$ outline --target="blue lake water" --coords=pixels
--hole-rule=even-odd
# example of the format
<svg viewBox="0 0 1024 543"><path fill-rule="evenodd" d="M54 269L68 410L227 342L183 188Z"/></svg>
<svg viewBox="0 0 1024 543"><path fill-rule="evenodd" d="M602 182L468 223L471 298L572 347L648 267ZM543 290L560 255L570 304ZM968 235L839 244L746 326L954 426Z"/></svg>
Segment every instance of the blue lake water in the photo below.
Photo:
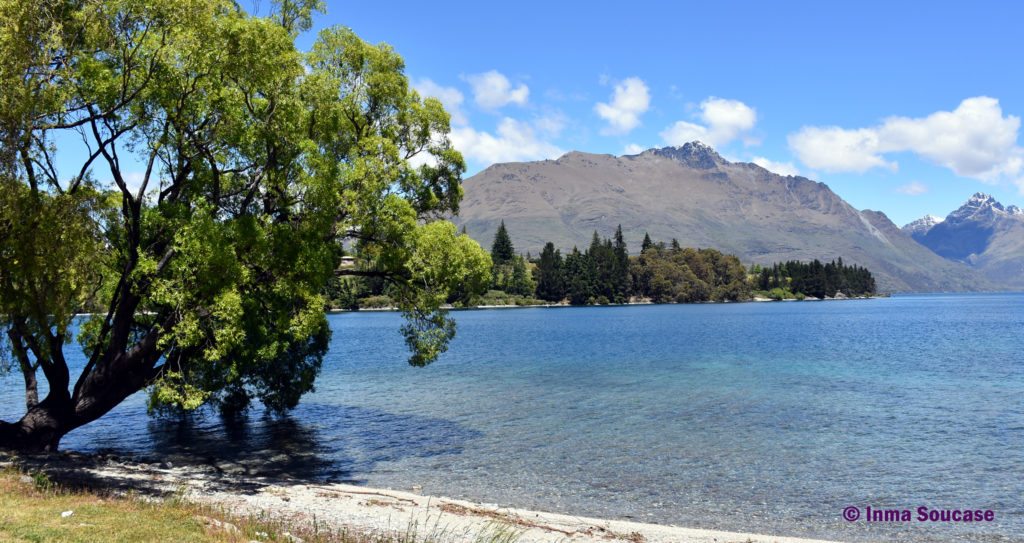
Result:
<svg viewBox="0 0 1024 543"><path fill-rule="evenodd" d="M143 397L132 398L109 416L66 437L65 449L112 450L130 454L171 453L203 458L227 455L244 464L272 458L291 475L404 489L419 485L425 493L560 512L690 526L863 541L1024 541L1024 294L912 296L842 302L767 303L461 311L454 314L460 328L449 352L428 368L408 367L397 313L353 313L328 316L335 334L316 389L288 418L274 419L255 409L246 421L226 425L213 413L183 419L147 419ZM840 513L849 505L879 508L962 508L994 510L996 522L971 525L845 522ZM19 377L8 375L0 392L0 416L11 418L20 406Z"/></svg>

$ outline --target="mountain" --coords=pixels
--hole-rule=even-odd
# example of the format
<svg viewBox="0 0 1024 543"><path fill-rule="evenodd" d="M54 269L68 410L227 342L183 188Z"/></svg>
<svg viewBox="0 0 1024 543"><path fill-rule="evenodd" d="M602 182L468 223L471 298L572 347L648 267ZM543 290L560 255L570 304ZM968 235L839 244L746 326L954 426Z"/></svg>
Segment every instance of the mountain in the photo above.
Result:
<svg viewBox="0 0 1024 543"><path fill-rule="evenodd" d="M948 215L946 219L928 228L918 228L924 232L914 236L919 242L939 255L951 260L965 263L977 270L984 276L997 285L1009 288L1024 289L1024 210L1014 205L1005 207L988 194L976 193L962 206ZM903 228L907 229L925 220L920 219Z"/></svg>
<svg viewBox="0 0 1024 543"><path fill-rule="evenodd" d="M929 214L923 217L905 225L900 229L902 230L913 238L918 241L926 235L929 230L944 220L944 218Z"/></svg>
<svg viewBox="0 0 1024 543"><path fill-rule="evenodd" d="M489 247L500 220L504 220L517 250L537 254L547 240L564 250L588 245L594 230L607 237L621 223L629 247L636 252L646 231L657 241L676 238L685 246L712 247L738 256L745 261L766 264L784 260L838 259L868 267L876 276L881 289L891 291L928 291L973 290L988 287L967 265L945 260L913 240L880 212L856 210L823 184L802 177L778 175L754 164L728 162L708 146L695 141L682 146L648 150L636 155L617 156L570 152L555 160L494 165L463 182L465 194L457 222L485 247Z"/></svg>

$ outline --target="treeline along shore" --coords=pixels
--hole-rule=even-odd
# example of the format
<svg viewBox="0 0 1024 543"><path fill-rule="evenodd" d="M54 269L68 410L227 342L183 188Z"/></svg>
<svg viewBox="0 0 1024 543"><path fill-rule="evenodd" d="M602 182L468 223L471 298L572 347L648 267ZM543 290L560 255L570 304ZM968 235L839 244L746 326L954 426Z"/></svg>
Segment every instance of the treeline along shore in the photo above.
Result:
<svg viewBox="0 0 1024 543"><path fill-rule="evenodd" d="M487 293L453 292L447 302L452 308L500 306L569 305L596 305L642 303L686 303L858 298L876 296L876 282L870 271L863 267L844 263L842 258L824 263L818 260L781 262L766 266L755 264L747 267L735 256L714 249L681 247L677 240L655 242L646 234L639 253L631 256L619 225L612 238L601 238L595 230L589 247L581 250L576 246L564 254L549 241L538 256L517 253L503 221L497 231L491 247L491 284ZM382 279L339 274L328 286L325 293L330 310L385 309L395 306L387 282ZM355 268L362 266L358 255L347 258L346 265Z"/></svg>

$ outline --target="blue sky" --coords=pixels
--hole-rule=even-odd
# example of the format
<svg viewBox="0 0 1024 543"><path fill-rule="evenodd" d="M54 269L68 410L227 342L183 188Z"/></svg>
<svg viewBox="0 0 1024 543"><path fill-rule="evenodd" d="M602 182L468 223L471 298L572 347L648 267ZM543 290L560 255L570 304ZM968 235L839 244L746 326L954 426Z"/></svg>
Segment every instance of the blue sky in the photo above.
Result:
<svg viewBox="0 0 1024 543"><path fill-rule="evenodd" d="M311 33L300 37L300 48L308 48L318 28L338 24L349 26L367 41L389 43L406 59L407 73L418 88L445 101L455 116L453 139L468 158L471 174L496 161L554 158L569 150L616 154L698 138L712 144L729 159L758 162L783 174L792 171L823 182L856 207L883 210L899 225L928 213L946 215L977 191L988 192L1007 205L1024 203L1024 156L1019 137L1024 98L1020 21L1024 20L1024 6L1011 2L912 3L742 2L453 2L438 0L431 2L330 2Z"/></svg>

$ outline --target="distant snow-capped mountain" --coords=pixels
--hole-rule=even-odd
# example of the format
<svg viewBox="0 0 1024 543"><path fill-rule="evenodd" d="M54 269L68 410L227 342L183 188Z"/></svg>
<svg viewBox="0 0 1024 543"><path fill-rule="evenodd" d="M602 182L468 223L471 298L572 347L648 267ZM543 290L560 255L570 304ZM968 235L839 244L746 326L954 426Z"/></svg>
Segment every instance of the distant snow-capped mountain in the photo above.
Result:
<svg viewBox="0 0 1024 543"><path fill-rule="evenodd" d="M1024 288L1024 210L1015 205L1005 206L990 195L983 193L976 193L961 206L938 223L928 216L904 226L903 230L937 254L947 259L965 263L975 268L995 283L1011 288Z"/></svg>
<svg viewBox="0 0 1024 543"><path fill-rule="evenodd" d="M901 230L908 234L916 240L920 241L920 238L924 237L934 226L944 221L944 218L929 214L903 226Z"/></svg>

